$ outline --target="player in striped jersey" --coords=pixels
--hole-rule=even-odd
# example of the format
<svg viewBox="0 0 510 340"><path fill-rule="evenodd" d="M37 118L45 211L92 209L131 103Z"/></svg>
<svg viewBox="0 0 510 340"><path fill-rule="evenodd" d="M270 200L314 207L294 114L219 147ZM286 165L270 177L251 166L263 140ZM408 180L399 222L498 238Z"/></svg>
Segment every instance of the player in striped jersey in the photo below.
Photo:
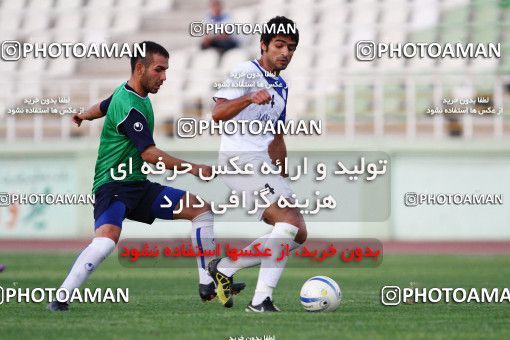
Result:
<svg viewBox="0 0 510 340"><path fill-rule="evenodd" d="M284 173L279 176L263 176L259 174L252 176L235 175L222 177L226 184L237 192L245 191L251 201L256 199L254 192L264 193L270 205L257 216L274 227L271 233L256 240L244 250L249 251L253 245L259 243L271 251L272 257L241 257L236 261L226 258L212 260L209 266L209 272L216 281L219 300L226 307L233 306L232 289L232 276L240 269L260 264L259 276L253 299L247 306L246 311L259 312L276 312L280 310L273 303L272 293L277 284L285 266L286 258L281 261L276 260L281 244L288 245L291 250L297 248L306 240L307 232L303 217L297 208L282 208L277 204L278 198L291 199L293 192L288 183ZM290 62L298 44L299 33L292 20L280 16L270 20L266 25L273 32L265 32L260 36L261 56L258 60L247 61L237 66L223 85L214 95L215 105L212 116L215 121L258 121L262 123L270 121L274 124L279 121L285 122L288 91L286 83L280 75L280 71L284 70ZM255 164L254 169L260 169L259 165L264 163L269 164L279 161L283 164L286 153L286 148L282 134L243 134L239 128L238 132L231 135L225 134L221 135L220 156L220 163L227 163L230 157L239 157L239 162Z"/></svg>

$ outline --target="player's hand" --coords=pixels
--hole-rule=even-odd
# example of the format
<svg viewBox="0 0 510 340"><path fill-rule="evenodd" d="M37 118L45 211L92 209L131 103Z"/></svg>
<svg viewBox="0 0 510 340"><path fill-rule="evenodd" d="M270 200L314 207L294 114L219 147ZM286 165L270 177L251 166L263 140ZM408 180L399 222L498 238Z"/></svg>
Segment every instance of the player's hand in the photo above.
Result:
<svg viewBox="0 0 510 340"><path fill-rule="evenodd" d="M83 120L83 118L81 118L79 113L74 113L72 117L72 120L79 128Z"/></svg>
<svg viewBox="0 0 510 340"><path fill-rule="evenodd" d="M260 105L264 105L270 103L271 99L271 96L267 90L260 90L256 92L254 92L250 95L250 99L251 103L257 104Z"/></svg>
<svg viewBox="0 0 510 340"><path fill-rule="evenodd" d="M212 167L207 165L201 164L194 164L192 168L191 173L195 176L199 177L200 173L201 173L203 177L212 177L211 179L214 178L218 174L214 174L214 177L211 176L213 176L213 171Z"/></svg>

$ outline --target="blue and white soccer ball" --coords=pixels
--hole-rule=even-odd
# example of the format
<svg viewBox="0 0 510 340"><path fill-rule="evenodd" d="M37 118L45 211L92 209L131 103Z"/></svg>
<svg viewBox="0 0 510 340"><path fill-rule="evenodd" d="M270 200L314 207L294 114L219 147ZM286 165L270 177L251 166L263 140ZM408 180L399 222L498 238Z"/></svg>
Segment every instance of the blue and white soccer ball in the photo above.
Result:
<svg viewBox="0 0 510 340"><path fill-rule="evenodd" d="M300 300L305 310L309 312L331 312L337 309L340 303L342 296L339 285L332 279L326 276L316 276L307 280L304 284L300 292Z"/></svg>

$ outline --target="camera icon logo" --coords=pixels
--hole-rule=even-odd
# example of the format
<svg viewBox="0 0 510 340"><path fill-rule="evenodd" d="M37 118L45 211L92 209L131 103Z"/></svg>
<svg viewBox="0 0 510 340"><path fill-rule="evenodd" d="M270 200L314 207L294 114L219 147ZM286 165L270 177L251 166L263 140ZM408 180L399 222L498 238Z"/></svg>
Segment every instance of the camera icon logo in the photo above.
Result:
<svg viewBox="0 0 510 340"><path fill-rule="evenodd" d="M177 135L182 138L192 138L196 136L197 134L197 124L196 119L192 118L180 118L177 123Z"/></svg>
<svg viewBox="0 0 510 340"><path fill-rule="evenodd" d="M3 192L4 193L0 193L0 207L5 207L9 206L11 202L10 201L10 197L9 193Z"/></svg>
<svg viewBox="0 0 510 340"><path fill-rule="evenodd" d="M404 195L404 205L408 207L414 207L418 205L418 194L415 192L409 192Z"/></svg>
<svg viewBox="0 0 510 340"><path fill-rule="evenodd" d="M375 59L376 53L376 46L374 42L366 40L361 40L363 41L358 41L356 44L356 59L360 61L371 61Z"/></svg>
<svg viewBox="0 0 510 340"><path fill-rule="evenodd" d="M384 286L381 290L381 303L386 306L395 306L400 304L401 302L401 288L397 286Z"/></svg>
<svg viewBox="0 0 510 340"><path fill-rule="evenodd" d="M190 25L190 35L194 37L200 37L204 36L205 32L204 27L204 23L199 21L195 22L192 22Z"/></svg>
<svg viewBox="0 0 510 340"><path fill-rule="evenodd" d="M16 61L20 59L21 57L21 44L19 41L9 40L7 41L3 41L1 45L1 59L5 61Z"/></svg>

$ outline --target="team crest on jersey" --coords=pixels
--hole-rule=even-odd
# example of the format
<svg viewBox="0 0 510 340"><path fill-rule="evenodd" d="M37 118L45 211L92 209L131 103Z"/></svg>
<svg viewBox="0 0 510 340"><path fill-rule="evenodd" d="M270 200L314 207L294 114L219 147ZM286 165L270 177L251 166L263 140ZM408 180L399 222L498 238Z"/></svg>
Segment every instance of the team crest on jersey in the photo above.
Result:
<svg viewBox="0 0 510 340"><path fill-rule="evenodd" d="M135 131L140 132L143 130L143 124L139 122L135 122L137 123L134 123L133 127Z"/></svg>

